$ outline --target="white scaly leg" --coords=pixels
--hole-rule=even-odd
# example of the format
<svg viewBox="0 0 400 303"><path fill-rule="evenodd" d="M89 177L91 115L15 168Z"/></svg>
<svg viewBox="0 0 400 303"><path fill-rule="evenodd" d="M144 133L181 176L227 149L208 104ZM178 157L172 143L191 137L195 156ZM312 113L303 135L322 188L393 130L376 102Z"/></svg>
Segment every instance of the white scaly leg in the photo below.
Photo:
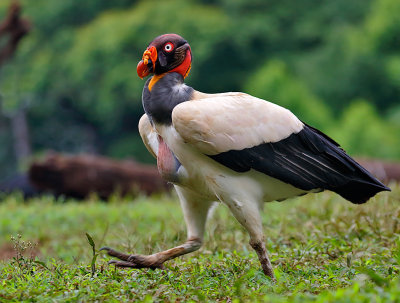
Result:
<svg viewBox="0 0 400 303"><path fill-rule="evenodd" d="M260 205L259 203L247 200L244 202L234 199L230 199L225 202L235 217L239 222L248 232L250 236L250 240L249 243L256 252L260 261L263 271L267 276L271 277L272 280L275 280L274 272L265 247L264 235L263 231L262 222L260 214Z"/></svg>

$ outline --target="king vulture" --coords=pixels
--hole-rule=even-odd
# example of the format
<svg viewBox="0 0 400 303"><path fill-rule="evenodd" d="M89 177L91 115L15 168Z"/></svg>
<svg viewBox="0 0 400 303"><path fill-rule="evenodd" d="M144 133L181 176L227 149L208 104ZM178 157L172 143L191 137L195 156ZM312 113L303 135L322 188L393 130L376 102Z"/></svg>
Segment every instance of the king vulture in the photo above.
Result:
<svg viewBox="0 0 400 303"><path fill-rule="evenodd" d="M157 37L150 43L137 67L137 72L140 78L153 74L144 85L142 100L145 113L140 119L139 130L145 146L157 160L159 172L166 181L173 183L180 200L187 228L187 242L171 249L150 255L126 254L107 247L101 248L120 260L109 261L116 266L138 268L163 268L164 262L199 249L202 244L207 215L214 202L219 201L228 206L234 216L250 234L250 244L257 254L264 273L274 280L274 273L266 250L260 211L264 202L279 200L330 189L356 205L364 203L378 192L390 190L347 154L336 142L320 131L304 123L288 110L270 102L242 93L233 92L217 94L208 94L197 91L183 82L191 69L192 55L188 42L177 34L166 34Z"/></svg>

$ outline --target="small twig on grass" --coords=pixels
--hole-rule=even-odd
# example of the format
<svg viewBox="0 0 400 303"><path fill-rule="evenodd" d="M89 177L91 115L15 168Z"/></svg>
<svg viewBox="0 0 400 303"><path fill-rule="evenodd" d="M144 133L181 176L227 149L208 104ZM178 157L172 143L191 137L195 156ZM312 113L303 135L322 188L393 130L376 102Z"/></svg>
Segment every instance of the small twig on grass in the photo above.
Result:
<svg viewBox="0 0 400 303"><path fill-rule="evenodd" d="M88 240L88 241L92 248L93 258L92 256L91 267L91 277L93 277L95 273L96 270L95 265L96 260L98 256L97 252L96 254L95 244L91 236L87 233L86 232L86 236Z"/></svg>

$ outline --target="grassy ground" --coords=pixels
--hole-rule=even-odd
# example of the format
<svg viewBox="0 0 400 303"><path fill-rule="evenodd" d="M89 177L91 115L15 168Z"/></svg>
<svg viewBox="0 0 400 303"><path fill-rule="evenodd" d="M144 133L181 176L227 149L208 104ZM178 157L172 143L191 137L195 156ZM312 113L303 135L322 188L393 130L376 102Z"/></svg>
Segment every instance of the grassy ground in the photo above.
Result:
<svg viewBox="0 0 400 303"><path fill-rule="evenodd" d="M354 205L333 194L325 193L306 196L281 203L271 203L266 205L263 218L268 247L278 281L273 284L260 270L257 257L248 244L248 236L223 205L219 205L208 225L205 244L200 251L168 262L166 271L156 270L123 270L107 265L108 258L102 253L96 258L94 276L91 269L92 249L86 237L86 232L92 236L97 248L104 245L135 253L150 253L169 248L185 241L185 229L180 208L176 198L167 196L120 201L116 197L108 204L93 198L83 202L55 200L48 196L25 201L18 195L7 196L0 204L0 255L3 259L0 264L0 301L116 301L201 301L336 302L400 302L400 187L389 194L384 193L361 206ZM15 258L7 259L10 254Z"/></svg>

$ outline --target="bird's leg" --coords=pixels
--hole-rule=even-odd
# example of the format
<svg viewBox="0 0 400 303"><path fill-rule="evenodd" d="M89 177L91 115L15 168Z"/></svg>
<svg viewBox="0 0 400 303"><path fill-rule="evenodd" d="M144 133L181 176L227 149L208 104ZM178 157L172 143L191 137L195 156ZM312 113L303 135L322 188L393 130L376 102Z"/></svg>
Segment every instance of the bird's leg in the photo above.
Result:
<svg viewBox="0 0 400 303"><path fill-rule="evenodd" d="M260 261L264 274L268 276L274 281L276 281L271 263L269 259L267 251L265 247L264 237L261 218L260 213L260 208L258 203L246 200L245 202L240 202L234 199L229 202L225 202L228 206L232 212L235 217L241 224L249 233L250 237L250 241L249 243L256 252Z"/></svg>
<svg viewBox="0 0 400 303"><path fill-rule="evenodd" d="M183 212L187 227L188 235L188 240L183 244L173 248L150 255L127 254L119 252L109 247L104 247L100 249L107 251L108 255L118 258L120 260L111 260L108 264L113 264L119 267L144 268L149 268L153 269L160 268L164 268L163 263L167 261L185 254L198 250L201 246L204 233L204 229L208 211L212 203L202 200L193 194L188 192L177 186L175 186L180 199Z"/></svg>

